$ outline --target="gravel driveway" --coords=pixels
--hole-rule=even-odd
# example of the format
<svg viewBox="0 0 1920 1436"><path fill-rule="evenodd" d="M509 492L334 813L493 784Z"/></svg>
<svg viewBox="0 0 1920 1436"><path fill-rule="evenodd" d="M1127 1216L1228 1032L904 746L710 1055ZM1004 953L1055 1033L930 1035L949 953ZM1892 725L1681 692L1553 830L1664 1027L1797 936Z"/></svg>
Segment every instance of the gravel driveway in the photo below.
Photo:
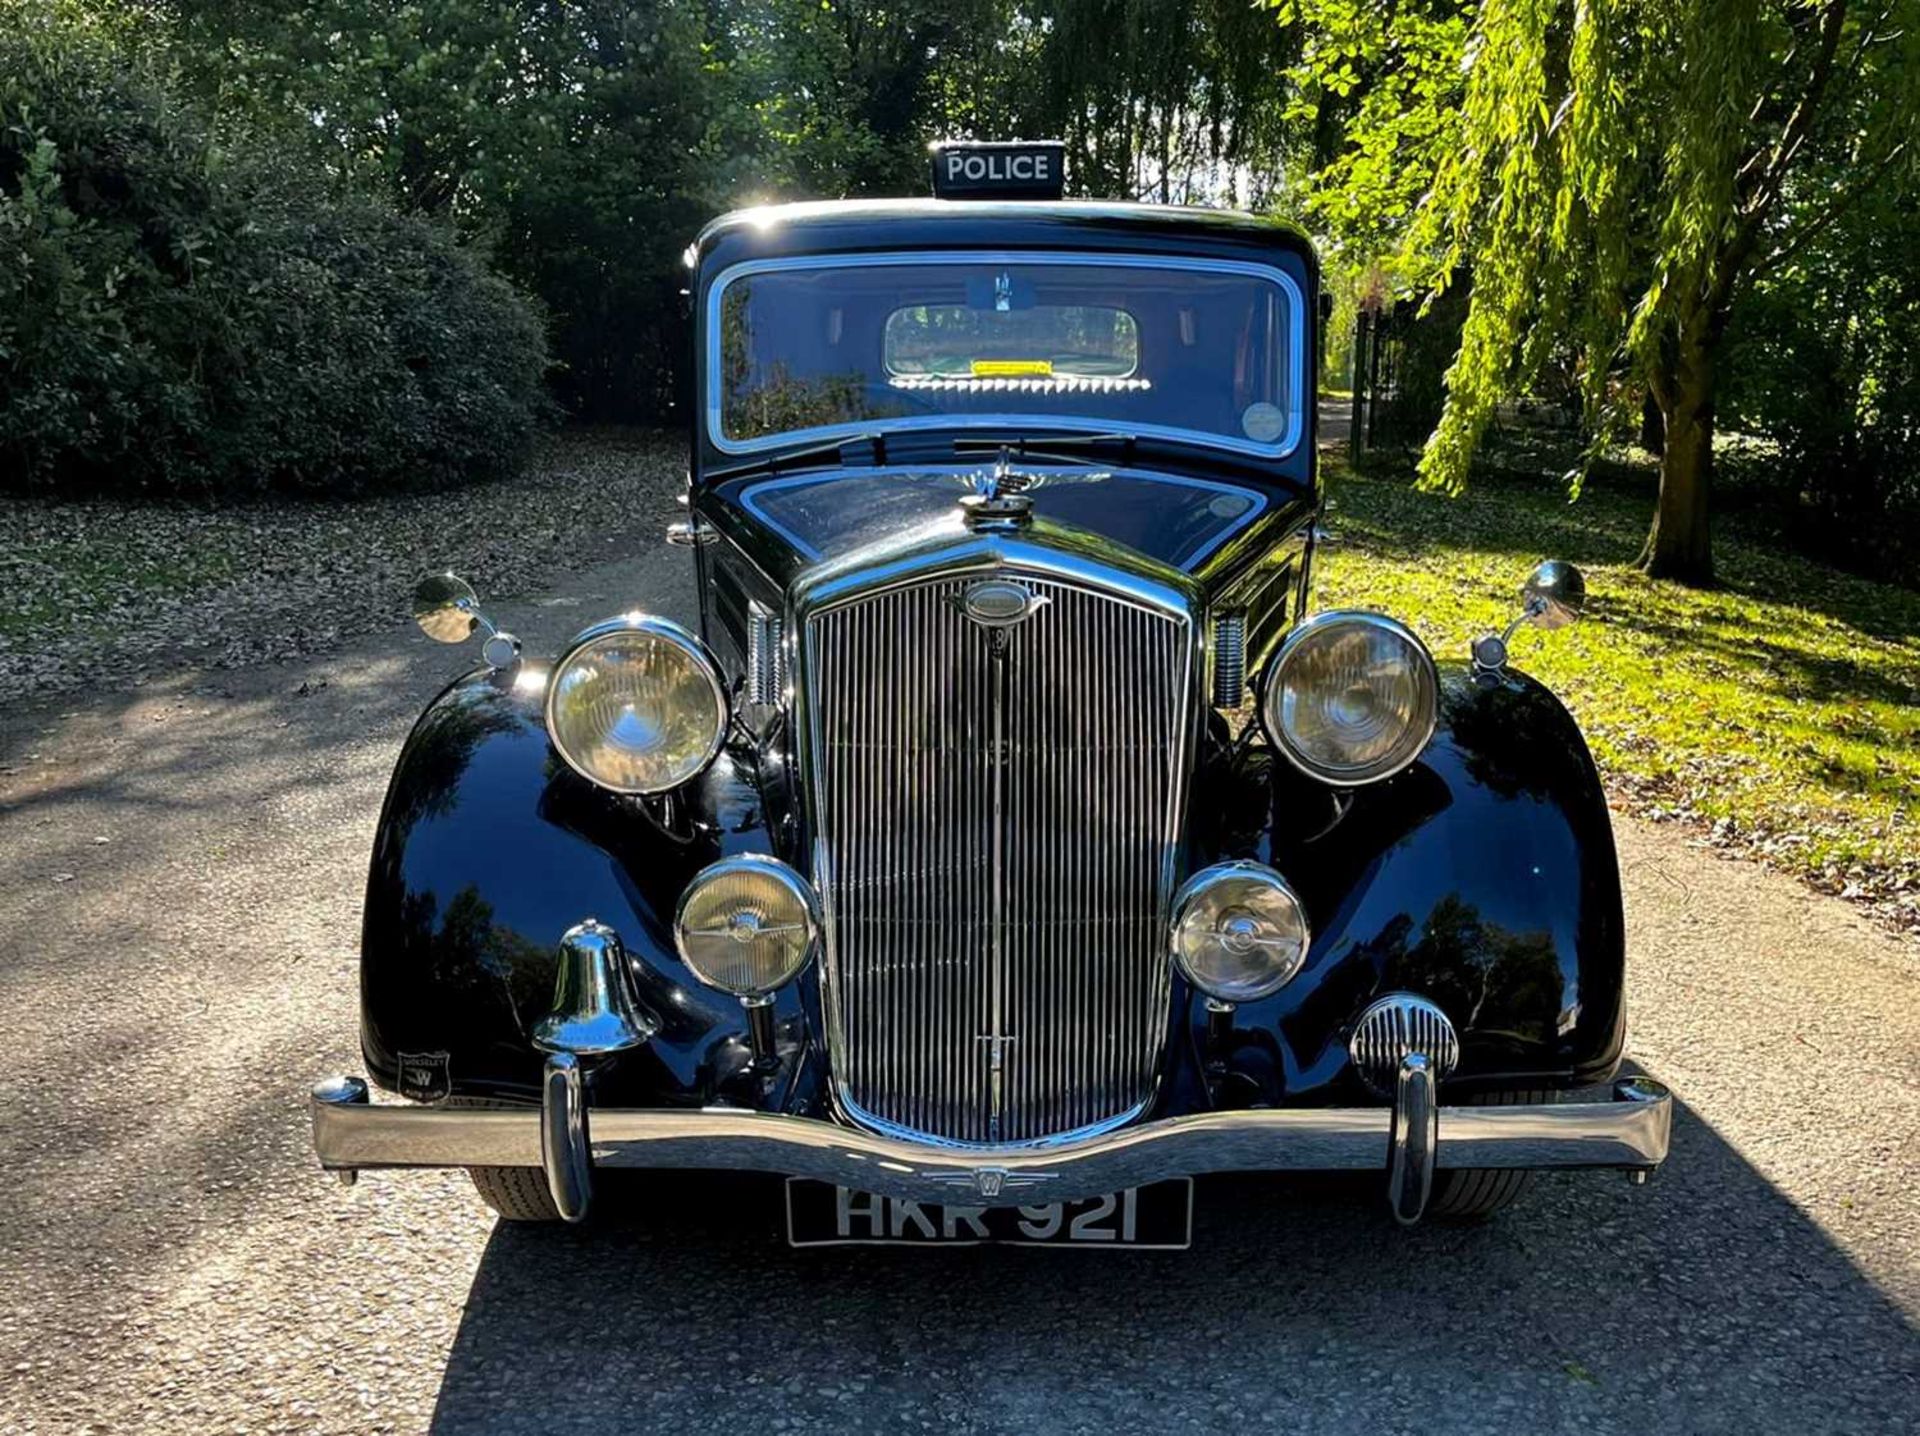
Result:
<svg viewBox="0 0 1920 1436"><path fill-rule="evenodd" d="M303 1093L315 1075L355 1068L355 959L361 883L379 798L403 731L459 660L399 623L321 659L229 672L183 671L125 696L0 720L0 1006L11 1051L0 1091L0 1432L768 1430L1857 1431L1913 1429L1920 1402L1920 1074L1920 996L1910 955L1837 902L1622 818L1632 931L1633 1054L1681 1097L1670 1168L1644 1190L1609 1175L1547 1177L1523 1207L1489 1229L1394 1229L1379 1201L1332 1186L1238 1179L1202 1183L1195 1249L1181 1256L1030 1251L790 1253L783 1245L774 1190L762 1180L683 1179L634 1189L637 1216L577 1231L496 1228L459 1174L371 1174L350 1192L318 1174L309 1159ZM592 617L637 604L685 614L692 600L686 556L663 548L565 575L551 591L500 614L540 652Z"/></svg>
<svg viewBox="0 0 1920 1436"><path fill-rule="evenodd" d="M455 568L486 594L542 588L549 574L600 561L659 535L685 477L685 444L665 432L572 429L550 437L520 475L447 493L373 495L348 501L265 498L219 504L207 501L0 495L0 706L66 692L139 685L185 667L230 668L313 655L389 625L428 563Z"/></svg>

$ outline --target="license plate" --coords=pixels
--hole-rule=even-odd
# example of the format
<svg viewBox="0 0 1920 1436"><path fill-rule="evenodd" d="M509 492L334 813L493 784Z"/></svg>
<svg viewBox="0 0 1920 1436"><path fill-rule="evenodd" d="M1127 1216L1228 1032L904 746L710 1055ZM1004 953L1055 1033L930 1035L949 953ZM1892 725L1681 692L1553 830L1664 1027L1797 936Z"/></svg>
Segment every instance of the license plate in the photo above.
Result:
<svg viewBox="0 0 1920 1436"><path fill-rule="evenodd" d="M1176 1179L1076 1201L992 1208L921 1202L866 1193L805 1178L789 1178L786 1187L788 1237L794 1247L891 1244L920 1245L973 1245L990 1243L1168 1250L1185 1250L1191 1243L1193 1180Z"/></svg>

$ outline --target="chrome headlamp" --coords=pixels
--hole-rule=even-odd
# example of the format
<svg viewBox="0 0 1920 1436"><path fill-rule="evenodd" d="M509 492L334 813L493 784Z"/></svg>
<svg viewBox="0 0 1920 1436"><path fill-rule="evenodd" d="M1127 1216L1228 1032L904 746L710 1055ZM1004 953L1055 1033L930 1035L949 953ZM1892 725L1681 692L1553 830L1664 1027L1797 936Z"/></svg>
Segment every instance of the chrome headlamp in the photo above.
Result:
<svg viewBox="0 0 1920 1436"><path fill-rule="evenodd" d="M819 931L819 909L811 886L789 865L769 856L749 854L717 861L697 874L680 899L675 918L675 943L680 956L701 982L749 1001L762 999L795 977L810 956Z"/></svg>
<svg viewBox="0 0 1920 1436"><path fill-rule="evenodd" d="M1304 963L1311 936L1304 909L1284 879L1275 870L1255 862L1235 861L1213 865L1193 875L1176 893L1173 907L1172 956L1184 978L1210 997L1228 1003L1256 1001L1272 995L1293 978Z"/></svg>
<svg viewBox="0 0 1920 1436"><path fill-rule="evenodd" d="M1300 625L1287 639L1269 670L1263 697L1262 715L1268 735L1305 773L1333 785L1356 786L1388 777L1412 763L1430 740L1437 720L1438 676L1431 655L1413 632L1394 620L1372 612L1336 611L1320 614Z"/></svg>
<svg viewBox="0 0 1920 1436"><path fill-rule="evenodd" d="M698 639L679 624L637 612L599 624L583 632L553 668L546 699L547 731L562 759L593 783L624 794L658 794L683 784L704 770L722 746L729 715L728 697L716 666Z"/></svg>

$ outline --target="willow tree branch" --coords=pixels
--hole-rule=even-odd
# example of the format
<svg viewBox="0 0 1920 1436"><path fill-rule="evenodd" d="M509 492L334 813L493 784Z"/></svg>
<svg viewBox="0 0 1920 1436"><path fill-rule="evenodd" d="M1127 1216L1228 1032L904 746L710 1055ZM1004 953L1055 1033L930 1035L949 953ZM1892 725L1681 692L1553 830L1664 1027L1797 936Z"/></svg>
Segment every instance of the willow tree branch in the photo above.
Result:
<svg viewBox="0 0 1920 1436"><path fill-rule="evenodd" d="M1784 246L1773 251L1755 267L1755 274L1765 274L1784 264L1844 215L1863 194L1872 189L1877 182L1909 148L1909 141L1901 140L1876 162L1865 175L1852 184L1819 215L1803 224L1800 229Z"/></svg>
<svg viewBox="0 0 1920 1436"><path fill-rule="evenodd" d="M1793 110L1772 149L1752 195L1742 208L1734 233L1715 266L1706 297L1710 313L1724 313L1747 266L1766 223L1783 190L1785 179L1814 126L1830 83L1848 9L1848 0L1829 0L1821 15L1816 51L1807 80Z"/></svg>
<svg viewBox="0 0 1920 1436"><path fill-rule="evenodd" d="M1817 117L1830 82L1848 8L1848 0L1830 0L1822 13L1817 49L1806 84L1773 149L1754 194L1747 207L1747 218L1762 222L1780 194L1786 175L1807 139Z"/></svg>

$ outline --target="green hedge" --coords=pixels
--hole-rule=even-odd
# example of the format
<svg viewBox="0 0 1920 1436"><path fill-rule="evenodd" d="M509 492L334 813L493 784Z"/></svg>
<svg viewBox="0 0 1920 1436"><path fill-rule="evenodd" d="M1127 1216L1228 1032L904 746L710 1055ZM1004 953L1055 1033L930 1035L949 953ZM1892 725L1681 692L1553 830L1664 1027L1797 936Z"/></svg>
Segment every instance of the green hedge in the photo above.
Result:
<svg viewBox="0 0 1920 1436"><path fill-rule="evenodd" d="M374 487L435 486L493 476L517 465L545 413L546 340L536 307L442 229L363 199L332 194L307 159L209 131L111 37L70 14L0 2L0 483L13 488L134 487L190 492L353 492Z"/></svg>

